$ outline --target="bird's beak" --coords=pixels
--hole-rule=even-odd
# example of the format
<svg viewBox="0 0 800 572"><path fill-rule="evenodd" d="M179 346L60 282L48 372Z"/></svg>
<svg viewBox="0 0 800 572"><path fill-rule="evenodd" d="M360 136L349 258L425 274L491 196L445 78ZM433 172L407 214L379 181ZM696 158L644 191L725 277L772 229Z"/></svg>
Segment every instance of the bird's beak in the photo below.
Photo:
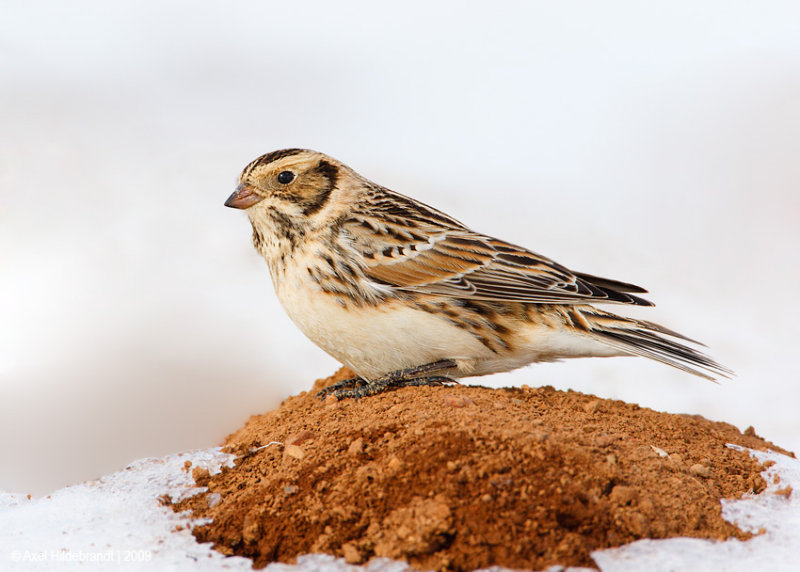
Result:
<svg viewBox="0 0 800 572"><path fill-rule="evenodd" d="M266 198L256 193L253 188L245 184L239 184L234 192L227 199L224 204L228 207L240 209L246 209L256 204Z"/></svg>

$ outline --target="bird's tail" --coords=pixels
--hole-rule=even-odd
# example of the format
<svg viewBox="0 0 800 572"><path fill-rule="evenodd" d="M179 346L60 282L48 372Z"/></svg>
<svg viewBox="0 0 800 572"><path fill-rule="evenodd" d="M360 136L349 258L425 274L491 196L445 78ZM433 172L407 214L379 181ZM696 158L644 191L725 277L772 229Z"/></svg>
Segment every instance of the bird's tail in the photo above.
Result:
<svg viewBox="0 0 800 572"><path fill-rule="evenodd" d="M583 320L581 326L599 341L626 354L644 356L687 372L707 379L714 380L719 377L731 378L733 372L716 362L710 357L686 344L704 345L703 344L655 323L623 317L588 306L574 308Z"/></svg>

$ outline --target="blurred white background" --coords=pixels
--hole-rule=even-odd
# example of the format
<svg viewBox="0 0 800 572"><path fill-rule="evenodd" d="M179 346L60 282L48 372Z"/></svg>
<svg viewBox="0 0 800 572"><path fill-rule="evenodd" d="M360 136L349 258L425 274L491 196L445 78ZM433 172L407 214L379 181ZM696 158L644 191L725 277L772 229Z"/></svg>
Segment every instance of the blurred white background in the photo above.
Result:
<svg viewBox="0 0 800 572"><path fill-rule="evenodd" d="M408 2L392 7L371 2L5 2L0 20L0 489L38 494L118 469L133 459L216 445L254 413L264 412L338 366L291 325L274 296L265 265L252 248L246 215L223 207L241 168L260 153L297 145L329 153L381 184L440 207L475 228L527 246L574 269L644 285L659 306L636 313L706 342L713 357L738 372L736 379L716 385L644 359L583 360L530 367L473 383L552 385L748 426L789 449L800 450L798 350L800 313L800 6L795 2L693 1L662 3L618 2Z"/></svg>

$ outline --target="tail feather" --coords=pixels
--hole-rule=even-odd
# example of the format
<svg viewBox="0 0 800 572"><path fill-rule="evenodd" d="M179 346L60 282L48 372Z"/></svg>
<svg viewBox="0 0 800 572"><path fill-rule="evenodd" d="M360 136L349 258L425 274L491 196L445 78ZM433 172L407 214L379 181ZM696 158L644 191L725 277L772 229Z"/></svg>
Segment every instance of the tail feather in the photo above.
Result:
<svg viewBox="0 0 800 572"><path fill-rule="evenodd" d="M589 327L589 332L599 340L625 353L646 357L712 381L719 377L730 378L733 372L716 362L709 356L683 343L687 342L699 345L703 345L685 336L654 323L622 317L593 308L585 310L581 307L581 313Z"/></svg>

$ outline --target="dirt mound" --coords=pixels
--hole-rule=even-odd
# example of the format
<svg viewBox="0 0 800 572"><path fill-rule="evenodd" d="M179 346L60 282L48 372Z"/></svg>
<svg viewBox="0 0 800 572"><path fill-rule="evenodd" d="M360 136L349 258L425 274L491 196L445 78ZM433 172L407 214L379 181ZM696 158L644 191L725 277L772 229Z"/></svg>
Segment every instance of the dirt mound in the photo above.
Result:
<svg viewBox="0 0 800 572"><path fill-rule="evenodd" d="M212 477L196 469L195 480L209 491L176 505L176 510L193 509L194 516L214 519L212 523L193 530L200 542L213 542L220 552L250 557L258 568L274 561L290 562L300 554L320 552L341 556L351 563L365 562L375 555L406 560L416 568L469 570L492 565L539 569L555 564L593 566L590 551L640 539L679 536L719 539L748 536L721 518L720 500L763 490L762 467L746 454L725 447L728 442L758 449L780 449L756 436L751 428L743 434L730 424L712 422L700 417L660 413L634 405L546 387L493 389L471 386L406 388L361 400L319 402L312 396L320 387L352 374L342 369L334 377L318 381L313 391L289 398L276 410L251 418L243 428L227 438L227 447L239 456L234 467Z"/></svg>

